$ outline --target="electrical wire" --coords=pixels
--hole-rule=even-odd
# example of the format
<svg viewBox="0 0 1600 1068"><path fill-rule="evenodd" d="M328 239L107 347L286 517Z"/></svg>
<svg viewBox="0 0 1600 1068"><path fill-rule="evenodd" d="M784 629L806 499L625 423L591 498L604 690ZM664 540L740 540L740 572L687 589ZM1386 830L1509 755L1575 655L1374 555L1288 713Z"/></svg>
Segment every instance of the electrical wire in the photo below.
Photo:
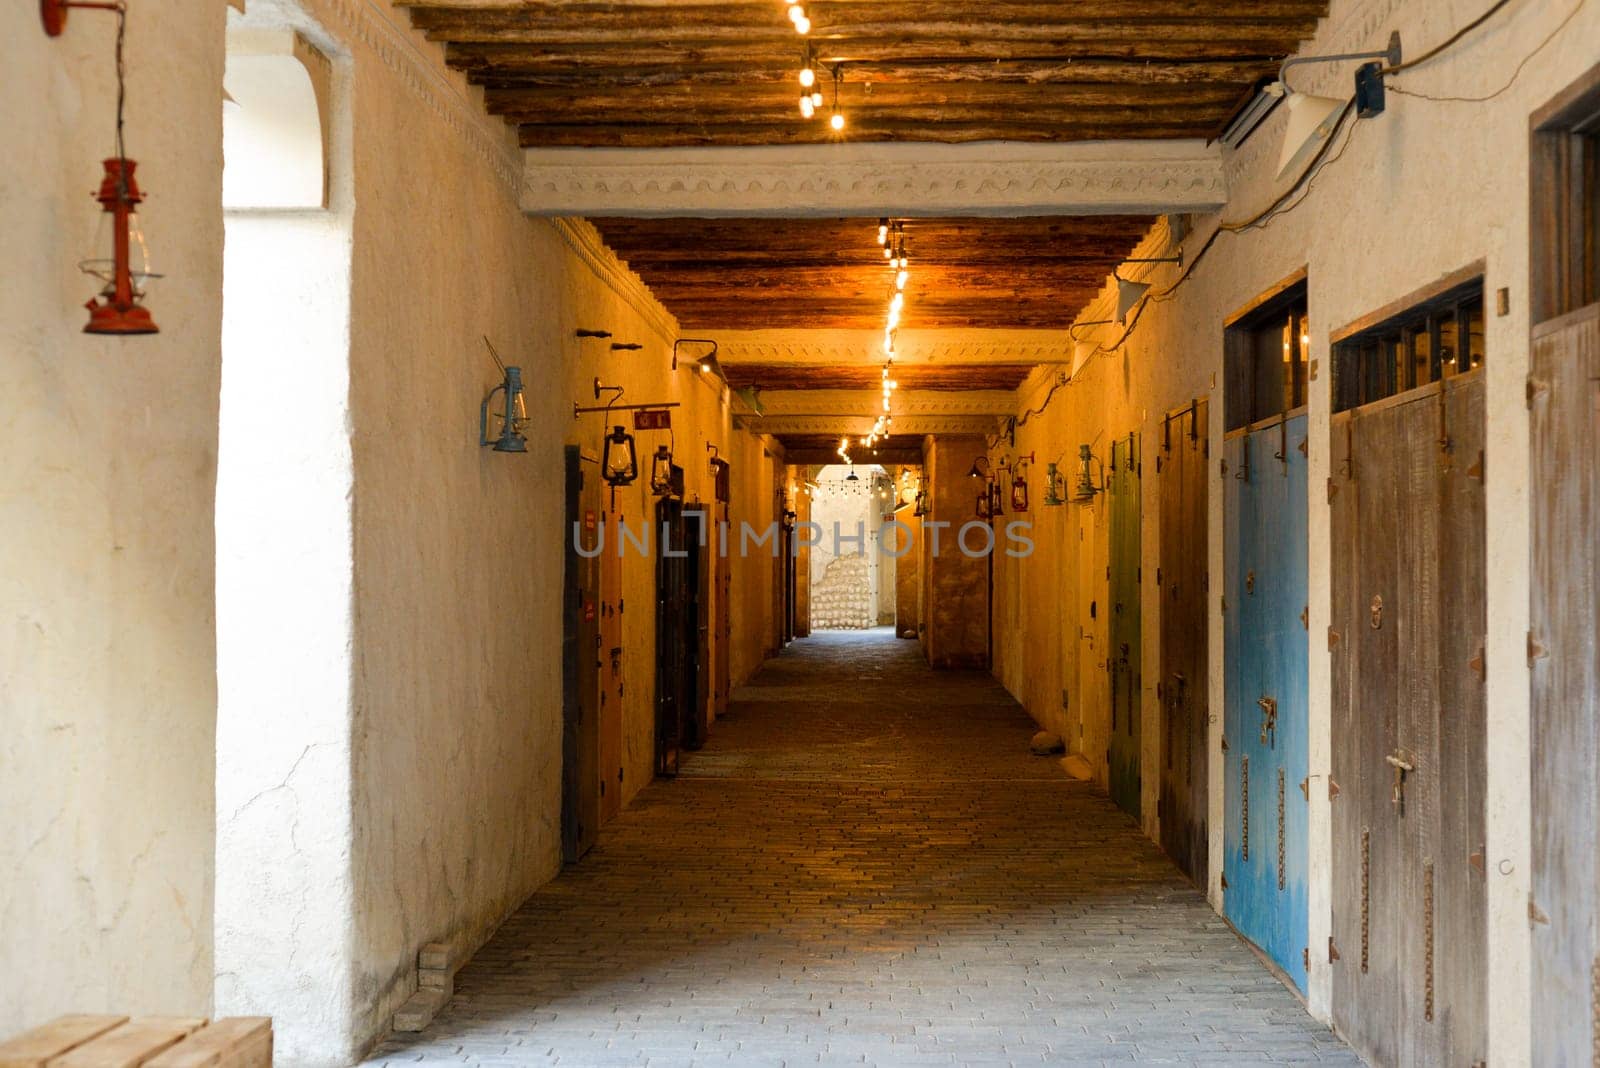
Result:
<svg viewBox="0 0 1600 1068"><path fill-rule="evenodd" d="M1482 96L1436 96L1393 85L1388 87L1390 91L1400 95L1435 102L1461 102L1480 103L1492 100L1505 93L1516 83L1529 63L1567 27L1585 6L1588 0L1578 0L1578 2L1538 45L1522 59L1509 78L1499 89Z"/></svg>

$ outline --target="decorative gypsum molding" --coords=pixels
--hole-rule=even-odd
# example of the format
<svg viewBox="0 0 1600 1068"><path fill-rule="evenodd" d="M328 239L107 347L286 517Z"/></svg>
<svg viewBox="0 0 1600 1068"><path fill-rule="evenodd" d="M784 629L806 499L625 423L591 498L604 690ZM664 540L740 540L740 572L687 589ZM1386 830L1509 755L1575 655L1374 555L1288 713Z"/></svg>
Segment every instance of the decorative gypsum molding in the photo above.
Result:
<svg viewBox="0 0 1600 1068"><path fill-rule="evenodd" d="M1049 343L992 343L975 340L967 343L955 342L930 344L902 343L896 359L903 365L929 363L965 364L1062 362L1072 359L1071 342ZM722 351L724 361L744 363L845 364L882 361L881 342L850 343L796 340L792 342L723 342Z"/></svg>
<svg viewBox="0 0 1600 1068"><path fill-rule="evenodd" d="M552 227L565 246L606 286L647 322L669 344L681 335L678 321L656 298L637 274L627 268L604 243L594 226L584 219L557 218L550 220Z"/></svg>
<svg viewBox="0 0 1600 1068"><path fill-rule="evenodd" d="M1153 155L1147 146L1105 146L1111 158L1072 158L1067 150L987 146L981 155L968 146L870 145L846 155L798 156L781 148L697 151L525 149L524 210L534 214L564 215L708 213L714 215L798 215L878 214L915 204L920 214L969 213L1149 212L1214 210L1228 199L1220 154L1206 148L1176 158Z"/></svg>
<svg viewBox="0 0 1600 1068"><path fill-rule="evenodd" d="M413 96L456 133L489 168L511 196L515 198L521 185L522 159L509 128L488 116L481 103L453 81L461 77L443 69L438 60L424 53L413 31L397 26L389 14L373 0L301 0L310 8L330 14L399 78Z"/></svg>

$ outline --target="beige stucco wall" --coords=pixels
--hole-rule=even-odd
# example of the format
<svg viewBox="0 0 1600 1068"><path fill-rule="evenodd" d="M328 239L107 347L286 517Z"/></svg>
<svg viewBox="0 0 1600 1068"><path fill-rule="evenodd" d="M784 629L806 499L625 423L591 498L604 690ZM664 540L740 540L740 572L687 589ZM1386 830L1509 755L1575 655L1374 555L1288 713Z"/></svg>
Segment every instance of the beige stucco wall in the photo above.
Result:
<svg viewBox="0 0 1600 1068"><path fill-rule="evenodd" d="M0 599L5 618L0 661L0 1035L68 1011L207 1013L211 1002L212 762L215 703L212 507L216 452L222 244L219 94L224 7L176 0L144 0L132 11L128 31L127 147L147 199L141 216L159 269L167 274L149 296L160 335L119 340L83 335L84 303L99 287L74 266L92 251L101 207L91 199L112 143L114 18L105 12L75 11L63 38L46 38L34 3L0 7L7 104L0 112L0 225L10 254L0 301Z"/></svg>
<svg viewBox="0 0 1600 1068"><path fill-rule="evenodd" d="M1600 10L1586 9L1524 69L1512 86L1489 103L1437 102L1391 94L1388 114L1359 124L1343 157L1325 169L1305 203L1261 230L1221 239L1175 300L1150 306L1126 348L1113 358L1097 359L1017 436L1017 448L1047 459L1137 428L1144 436L1147 461L1163 412L1214 389L1221 369L1223 320L1229 313L1301 267L1308 267L1312 353L1320 372L1310 388L1310 484L1319 488L1329 475L1329 332L1476 260L1485 259L1488 300L1488 618L1488 879L1490 910L1490 1061L1499 1065L1528 1062L1528 678L1523 645L1528 608L1527 426L1522 387L1528 364L1528 114L1595 63ZM1514 4L1446 57L1401 76L1399 87L1436 96L1482 96L1497 92L1575 4ZM1484 7L1468 0L1423 5L1373 0L1337 3L1305 55L1381 47L1390 29L1400 30L1410 55L1420 55ZM1049 575L1049 555L1042 554L996 585L1001 677L1046 723L1055 720L1050 693L1031 680L1059 656L1070 673L1071 659L1019 601ZM1280 114L1228 160L1232 202L1223 217L1246 218L1272 199L1282 121ZM1311 791L1311 945L1325 944L1329 928L1330 823L1325 789ZM1311 635L1323 635L1329 622L1329 515L1324 494L1310 494ZM1311 642L1311 775L1324 782L1329 764L1329 663L1324 642ZM1143 604L1146 765L1155 760L1154 694L1159 603L1147 578ZM1158 483L1147 462L1144 481L1144 575L1157 565ZM1294 82L1306 92L1349 93L1349 67L1300 69ZM1220 874L1220 713L1212 732L1213 880ZM1222 709L1221 609L1213 597L1211 627L1211 708ZM1212 494L1210 560L1214 576L1222 570L1222 497ZM1328 970L1312 968L1309 994L1314 1013L1328 1012ZM1127 273L1165 285L1174 269L1133 266ZM1213 463L1220 452L1222 404L1210 408ZM1092 630L1081 598L1062 631ZM1145 824L1154 832L1154 776L1146 776ZM1057 567L1069 567L1071 530L1059 529L1050 542L1068 545ZM1207 216L1185 246L1194 250L1217 221ZM1510 313L1495 315L1495 290L1509 289ZM1093 524L1097 545L1104 545L1106 516L1097 506ZM1046 383L1036 382L1021 408L1040 403ZM1103 575L1102 549L1079 573ZM1104 302L1085 311L1084 320L1109 318ZM1105 721L1104 699L1083 714ZM1159 240L1138 255L1162 255Z"/></svg>

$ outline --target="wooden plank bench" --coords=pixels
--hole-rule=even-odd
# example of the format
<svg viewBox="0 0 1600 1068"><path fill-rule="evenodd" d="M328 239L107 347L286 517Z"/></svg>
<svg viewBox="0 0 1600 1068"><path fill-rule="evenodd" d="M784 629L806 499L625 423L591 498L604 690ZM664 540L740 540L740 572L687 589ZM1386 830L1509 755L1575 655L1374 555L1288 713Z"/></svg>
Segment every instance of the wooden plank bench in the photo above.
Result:
<svg viewBox="0 0 1600 1068"><path fill-rule="evenodd" d="M109 1015L68 1015L0 1043L0 1068L272 1068L272 1030L270 1017L238 1017L209 1022L203 1018L175 1017L133 1018Z"/></svg>

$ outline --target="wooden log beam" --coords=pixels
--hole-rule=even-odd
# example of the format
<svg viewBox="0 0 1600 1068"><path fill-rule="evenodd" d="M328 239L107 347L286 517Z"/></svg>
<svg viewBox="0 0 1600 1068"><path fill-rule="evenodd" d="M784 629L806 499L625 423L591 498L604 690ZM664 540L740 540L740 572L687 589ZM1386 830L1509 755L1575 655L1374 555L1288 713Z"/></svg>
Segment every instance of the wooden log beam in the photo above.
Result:
<svg viewBox="0 0 1600 1068"><path fill-rule="evenodd" d="M602 60L582 65L572 56L554 57L515 45L448 45L447 63L489 89L544 88L611 92L637 88L796 86L798 56L784 54L771 57L772 62L753 65L750 60L701 62L688 55L669 63L641 66L633 56L616 56L609 66ZM1117 60L974 62L962 57L951 57L945 61L911 64L892 62L846 68L849 85L871 82L876 86L918 86L976 83L995 85L1038 86L1107 83L1134 85L1204 85L1249 86L1278 71L1276 59L1231 59L1177 63L1169 61Z"/></svg>
<svg viewBox="0 0 1600 1068"><path fill-rule="evenodd" d="M519 127L519 142L522 148L666 148L735 145L764 146L828 145L842 140L814 123L776 123L764 124L717 124L679 123L648 126L621 124L524 124ZM1215 129L1219 116L1200 115L1190 122L1154 122L1138 124L1081 123L1071 126L1023 121L980 124L954 122L933 126L926 123L885 121L851 123L845 135L859 142L965 145L979 142L1006 141L1036 144L1126 140L1168 140L1201 138Z"/></svg>

